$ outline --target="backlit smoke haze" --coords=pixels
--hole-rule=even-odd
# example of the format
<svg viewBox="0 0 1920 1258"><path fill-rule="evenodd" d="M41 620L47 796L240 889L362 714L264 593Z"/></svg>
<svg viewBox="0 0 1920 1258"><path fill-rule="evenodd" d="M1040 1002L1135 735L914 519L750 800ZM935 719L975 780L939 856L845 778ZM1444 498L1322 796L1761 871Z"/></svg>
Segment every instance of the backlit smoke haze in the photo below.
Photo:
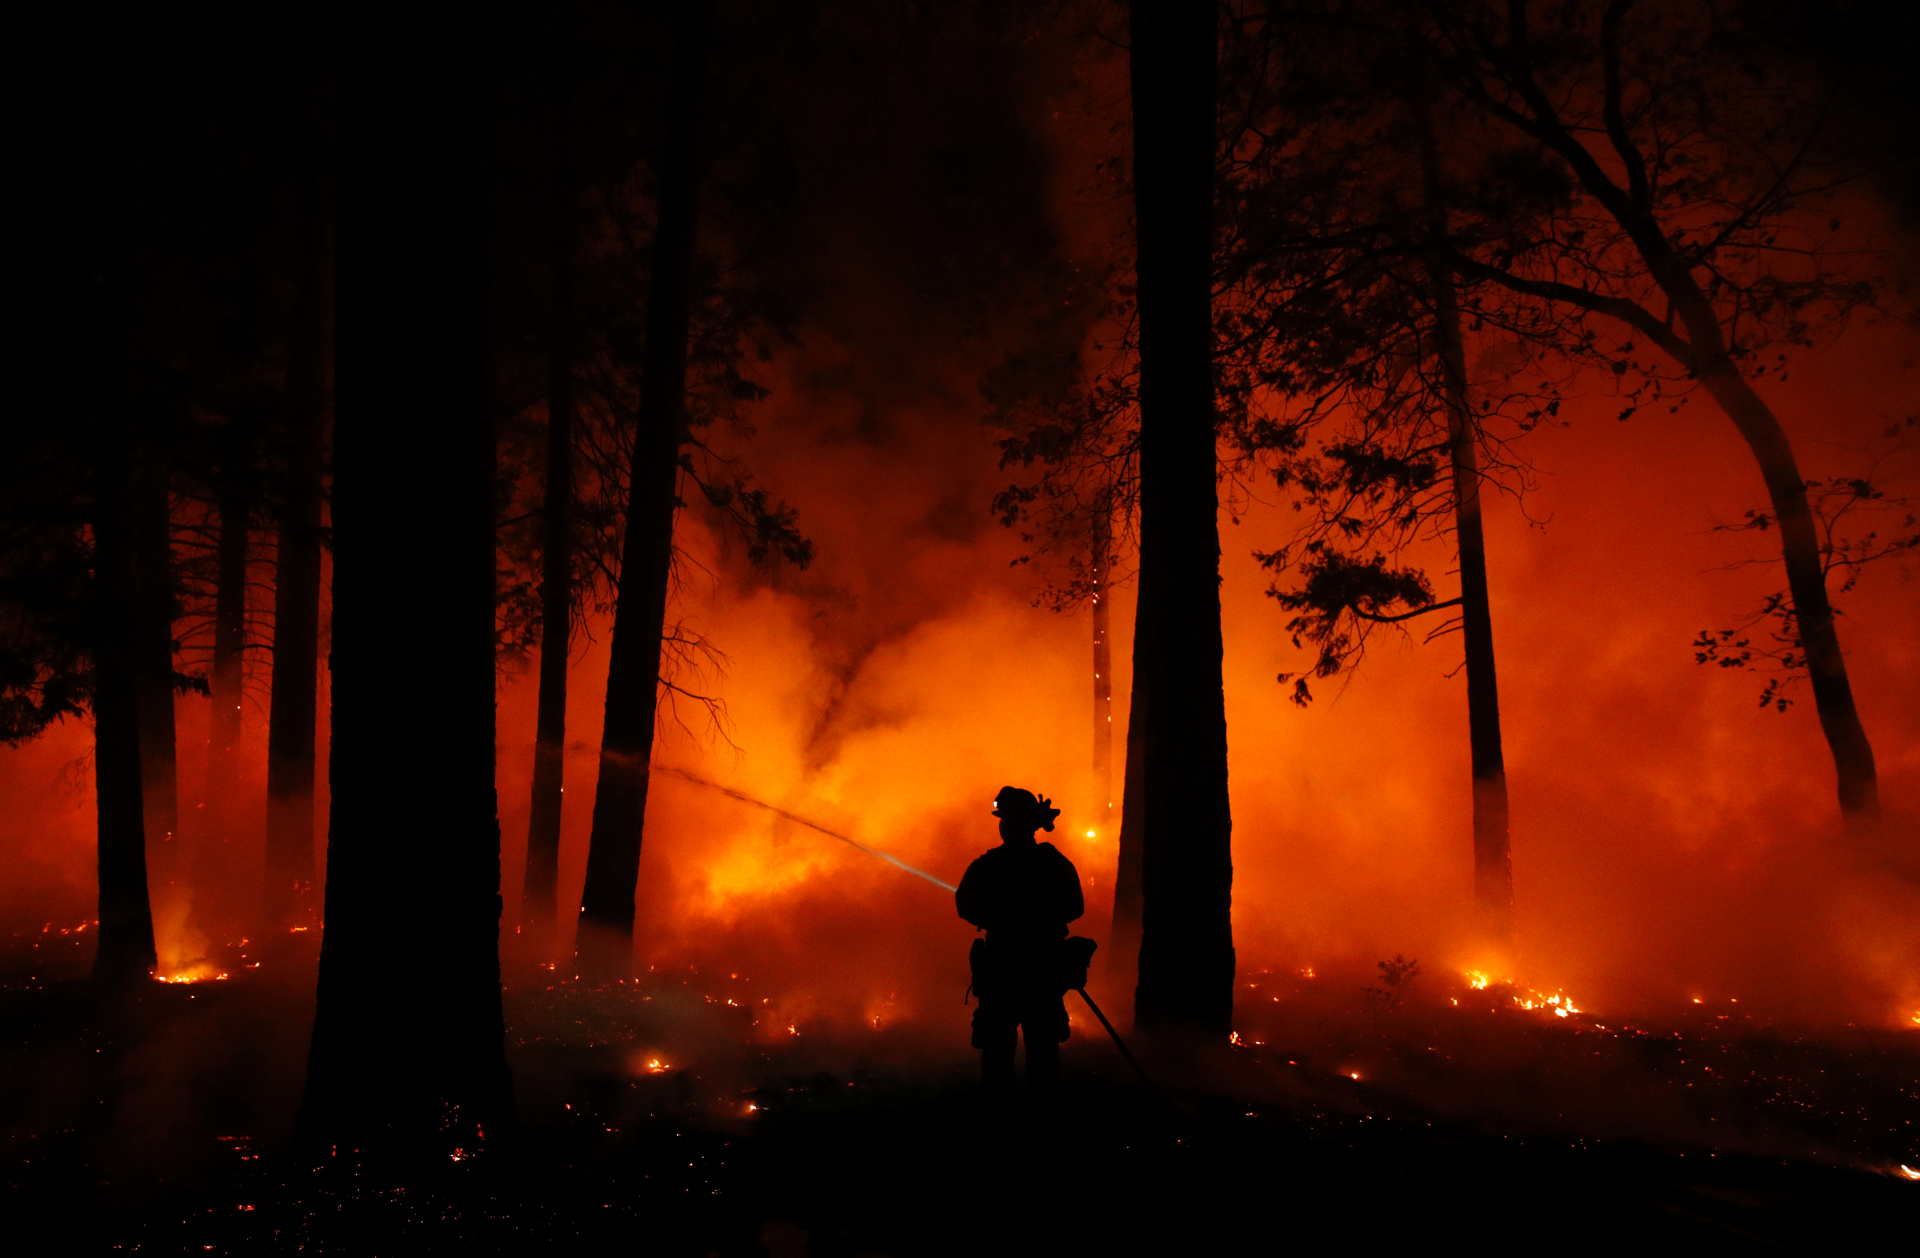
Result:
<svg viewBox="0 0 1920 1258"><path fill-rule="evenodd" d="M725 738L689 703L664 728L655 756L819 821L951 881L996 838L988 801L1004 783L1051 795L1064 814L1053 839L1081 869L1091 907L1081 930L1105 941L1119 821L1104 817L1091 780L1090 619L1034 606L1046 561L992 519L989 500L1005 483L978 382L1007 346L1089 337L1089 319L1042 319L1034 292L1096 259L1116 220L1091 167L1106 138L1079 113L1111 65L1077 85L1026 66L968 145L1013 145L1016 157L986 192L1023 231L952 264L1008 268L978 311L947 300L956 276L905 275L898 261L956 225L904 226L861 202L918 195L953 219L979 211L890 168L848 187L834 151L812 152L808 231L832 250L801 338L758 371L771 390L743 447L761 481L796 506L819 557L806 573L758 573L691 508L681 514L682 578L673 609L726 653L725 669L698 682L725 700ZM1706 401L1620 423L1599 381L1522 447L1540 474L1524 501L1488 496L1488 552L1508 771L1522 977L1599 1009L1648 1009L1726 996L1781 1018L1906 1025L1920 1008L1920 569L1879 565L1843 601L1842 638L1887 805L1882 860L1845 855L1829 762L1808 694L1783 715L1758 709L1752 674L1696 666L1689 644L1699 631L1731 624L1781 581L1776 563L1726 568L1769 553L1772 536L1709 532L1765 502L1759 478L1730 424ZM1303 667L1251 552L1285 541L1291 513L1272 492L1222 519L1227 693L1234 821L1234 925L1241 969L1362 966L1399 952L1439 970L1467 968L1471 884L1466 708L1457 638L1379 642L1360 674L1301 711L1274 675ZM824 837L676 778L658 775L649 802L637 930L642 964L748 974L785 1013L761 1029L881 1019L960 1033L968 938L946 893ZM70 721L33 744L0 753L0 906L12 931L90 917L93 829L87 731ZM1857 473L1887 427L1920 410L1919 338L1908 328L1859 325L1837 346L1806 352L1786 381L1760 385L1792 435L1809 478ZM610 625L598 619L577 647L571 685L561 888L576 895L583 876ZM498 744L507 933L517 919L534 735L535 669L502 676ZM226 928L209 904L251 895L259 836L233 836L226 871L202 861L202 934ZM1133 597L1127 585L1114 602L1115 758L1123 756ZM207 702L179 703L183 800L195 800ZM248 789L262 789L264 714L248 711ZM190 961L195 942L162 916L162 955ZM1448 598L1450 558L1434 546L1419 555ZM1908 459L1901 490L1920 492L1920 463Z"/></svg>

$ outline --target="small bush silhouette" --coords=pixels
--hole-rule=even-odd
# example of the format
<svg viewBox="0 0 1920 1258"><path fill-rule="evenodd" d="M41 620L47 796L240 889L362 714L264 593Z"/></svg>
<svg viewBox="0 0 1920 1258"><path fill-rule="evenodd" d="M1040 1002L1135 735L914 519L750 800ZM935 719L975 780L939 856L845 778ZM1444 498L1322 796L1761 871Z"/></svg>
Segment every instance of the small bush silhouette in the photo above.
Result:
<svg viewBox="0 0 1920 1258"><path fill-rule="evenodd" d="M1417 959L1407 959L1397 953L1391 960L1384 960L1377 963L1382 975L1381 986L1369 986L1362 989L1369 1010L1375 1014L1393 1011L1399 1007L1419 972Z"/></svg>

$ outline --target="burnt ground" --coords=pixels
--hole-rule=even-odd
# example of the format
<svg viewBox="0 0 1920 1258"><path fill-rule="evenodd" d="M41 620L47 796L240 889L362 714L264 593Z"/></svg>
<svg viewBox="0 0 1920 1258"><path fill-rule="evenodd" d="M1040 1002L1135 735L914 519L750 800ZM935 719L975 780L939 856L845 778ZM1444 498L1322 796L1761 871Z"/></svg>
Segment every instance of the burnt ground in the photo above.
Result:
<svg viewBox="0 0 1920 1258"><path fill-rule="evenodd" d="M1057 1104L995 1112L983 1104L967 1056L911 1027L769 1038L723 984L683 979L610 991L525 981L508 990L521 1131L474 1154L409 1168L299 1165L280 1152L298 1095L310 998L239 967L228 981L152 988L133 1003L105 1007L42 952L0 989L0 1133L7 1169L0 1192L9 1252L459 1254L579 1252L584 1245L659 1254L888 1255L1008 1252L1170 1253L1469 1244L1498 1252L1621 1246L1828 1253L1911 1236L1920 1190L1898 1171L1920 1154L1920 1035L1835 1027L1811 1034L1708 1008L1658 1024L1520 1010L1509 993L1434 989L1391 1006L1361 1002L1356 985L1254 976L1239 1047L1151 1060L1167 1098L1142 1088L1107 1044L1077 1023Z"/></svg>

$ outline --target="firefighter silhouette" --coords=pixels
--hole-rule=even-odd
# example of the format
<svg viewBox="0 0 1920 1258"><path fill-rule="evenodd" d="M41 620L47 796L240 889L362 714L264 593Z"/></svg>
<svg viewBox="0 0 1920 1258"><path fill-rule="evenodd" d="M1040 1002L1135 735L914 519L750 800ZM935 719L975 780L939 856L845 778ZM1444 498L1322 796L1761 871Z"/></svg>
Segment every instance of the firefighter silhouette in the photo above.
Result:
<svg viewBox="0 0 1920 1258"><path fill-rule="evenodd" d="M989 1092L1004 1095L1014 1087L1016 1037L1024 1032L1029 1088L1043 1093L1051 1090L1058 1077L1059 1045L1069 1037L1064 993L1083 984L1092 941L1067 941L1067 926L1084 914L1083 892L1076 868L1052 843L1036 842L1036 830L1052 831L1060 811L1029 791L1009 786L1001 789L993 805L1003 843L971 862L955 894L958 915L986 933L971 947L972 991L980 1002L973 1018L972 1045L981 1051L983 1078Z"/></svg>

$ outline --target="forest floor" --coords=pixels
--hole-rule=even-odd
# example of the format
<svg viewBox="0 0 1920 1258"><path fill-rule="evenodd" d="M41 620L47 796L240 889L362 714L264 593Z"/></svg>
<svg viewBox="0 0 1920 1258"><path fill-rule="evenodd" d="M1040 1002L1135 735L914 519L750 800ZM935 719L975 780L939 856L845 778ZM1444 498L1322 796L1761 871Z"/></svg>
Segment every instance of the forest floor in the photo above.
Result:
<svg viewBox="0 0 1920 1258"><path fill-rule="evenodd" d="M1920 1126L1920 1033L1769 1027L1745 1015L1710 1008L1659 1023L1562 1013L1531 993L1435 987L1399 1001L1359 999L1357 983L1266 974L1246 976L1239 1045L1198 1054L1145 1056L1165 1095L1143 1088L1089 1018L1077 1017L1057 1100L996 1110L983 1103L970 1054L920 1026L770 1036L726 983L691 977L605 989L522 978L508 987L508 1018L521 1131L462 1159L407 1169L298 1165L281 1151L299 1093L312 992L235 965L228 981L152 986L135 1001L102 1006L71 973L83 947L48 935L0 957L0 1136L7 1167L0 1202L9 1253L547 1253L616 1245L620 1252L802 1256L1058 1252L1145 1253L1467 1244L1490 1251L1640 1247L1814 1253L1900 1242L1919 1210Z"/></svg>

